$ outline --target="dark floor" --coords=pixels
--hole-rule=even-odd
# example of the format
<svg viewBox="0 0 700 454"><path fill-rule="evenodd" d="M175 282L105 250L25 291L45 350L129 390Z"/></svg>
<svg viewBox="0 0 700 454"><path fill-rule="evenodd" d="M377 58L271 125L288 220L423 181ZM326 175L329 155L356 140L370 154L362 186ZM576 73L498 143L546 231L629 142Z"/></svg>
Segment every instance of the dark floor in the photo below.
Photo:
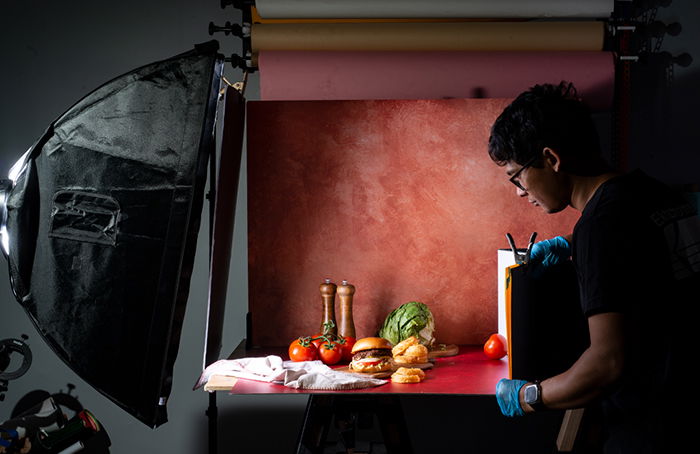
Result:
<svg viewBox="0 0 700 454"><path fill-rule="evenodd" d="M503 417L500 412L493 396L409 396L400 399L413 454L454 453L556 453L556 440L563 412L549 412L513 419ZM298 434L303 425L305 411L304 396L288 396L295 399L296 406L280 406L279 400L267 400L265 396L250 396L256 398L241 401L233 408L222 405L219 416L220 438L220 453L297 453ZM371 415L358 414L356 422L355 453L369 453L378 454L387 452L377 418ZM324 454L345 452L339 431L331 419L324 447Z"/></svg>

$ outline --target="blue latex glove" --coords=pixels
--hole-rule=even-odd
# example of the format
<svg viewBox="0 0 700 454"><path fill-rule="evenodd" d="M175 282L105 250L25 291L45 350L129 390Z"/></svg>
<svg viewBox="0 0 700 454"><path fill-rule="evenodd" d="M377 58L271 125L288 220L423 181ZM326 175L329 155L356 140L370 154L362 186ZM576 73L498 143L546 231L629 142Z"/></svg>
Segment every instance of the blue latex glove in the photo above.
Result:
<svg viewBox="0 0 700 454"><path fill-rule="evenodd" d="M569 259L571 255L571 247L568 241L563 236L557 236L557 237L535 243L532 248L530 258L530 263L536 264L540 264L545 268L565 261Z"/></svg>
<svg viewBox="0 0 700 454"><path fill-rule="evenodd" d="M510 417L522 416L525 414L519 402L519 391L527 382L524 380L512 380L503 378L497 383L496 390L496 395L497 401L503 415Z"/></svg>
<svg viewBox="0 0 700 454"><path fill-rule="evenodd" d="M0 447L9 447L14 443L12 442L20 439L17 431L13 429L6 429L0 426L0 432L3 432L7 435L4 437L0 435Z"/></svg>

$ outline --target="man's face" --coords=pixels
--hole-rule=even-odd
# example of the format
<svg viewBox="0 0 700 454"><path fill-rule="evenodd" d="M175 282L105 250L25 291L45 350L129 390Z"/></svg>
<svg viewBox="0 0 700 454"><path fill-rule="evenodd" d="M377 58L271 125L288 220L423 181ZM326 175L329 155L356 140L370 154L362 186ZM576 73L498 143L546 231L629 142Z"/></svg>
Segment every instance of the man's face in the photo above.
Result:
<svg viewBox="0 0 700 454"><path fill-rule="evenodd" d="M549 162L545 158L543 167L534 167L532 161L523 165L510 161L505 164L505 170L511 181L516 187L516 194L521 197L527 197L528 201L535 206L539 206L547 213L555 213L561 211L568 205L561 179L558 174L554 170Z"/></svg>

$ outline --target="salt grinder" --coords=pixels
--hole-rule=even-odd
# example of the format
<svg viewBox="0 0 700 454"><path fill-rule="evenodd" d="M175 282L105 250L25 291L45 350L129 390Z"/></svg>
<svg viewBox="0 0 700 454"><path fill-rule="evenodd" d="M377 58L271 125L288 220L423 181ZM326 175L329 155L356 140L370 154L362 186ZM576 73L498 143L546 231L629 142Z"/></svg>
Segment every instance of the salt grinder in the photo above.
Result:
<svg viewBox="0 0 700 454"><path fill-rule="evenodd" d="M332 283L330 279L326 279L320 286L320 291L322 299L322 306L323 314L320 332L324 333L326 328L325 327L326 323L332 321L332 326L330 329L330 333L337 336L337 327L335 319L335 296L337 288L336 284Z"/></svg>
<svg viewBox="0 0 700 454"><path fill-rule="evenodd" d="M352 312L353 296L355 292L355 287L347 282L346 280L343 280L340 286L337 287L337 291L340 299L340 313L339 332L342 337L356 337Z"/></svg>

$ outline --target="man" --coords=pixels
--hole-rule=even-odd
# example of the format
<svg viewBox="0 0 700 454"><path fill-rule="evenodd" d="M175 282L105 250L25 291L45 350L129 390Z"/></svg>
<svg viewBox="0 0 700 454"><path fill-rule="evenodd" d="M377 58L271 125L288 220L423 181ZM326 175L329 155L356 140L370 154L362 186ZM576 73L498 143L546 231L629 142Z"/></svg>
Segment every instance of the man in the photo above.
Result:
<svg viewBox="0 0 700 454"><path fill-rule="evenodd" d="M504 168L519 195L548 213L556 213L570 206L582 213L572 234L537 243L532 252L533 265L545 266L572 257L576 268L580 290L581 305L588 322L590 345L568 370L554 377L542 377L539 383L503 379L497 386L497 401L506 416L516 416L545 409L566 409L599 406L606 438L603 452L668 453L671 445L682 446L689 434L681 428L688 414L680 415L695 397L689 391L691 373L686 372L695 348L688 338L700 298L700 219L693 207L667 187L639 171L623 174L612 172L601 156L597 133L587 108L577 97L574 86L562 82L558 85L538 85L523 93L510 104L494 123L489 141L489 156Z"/></svg>

